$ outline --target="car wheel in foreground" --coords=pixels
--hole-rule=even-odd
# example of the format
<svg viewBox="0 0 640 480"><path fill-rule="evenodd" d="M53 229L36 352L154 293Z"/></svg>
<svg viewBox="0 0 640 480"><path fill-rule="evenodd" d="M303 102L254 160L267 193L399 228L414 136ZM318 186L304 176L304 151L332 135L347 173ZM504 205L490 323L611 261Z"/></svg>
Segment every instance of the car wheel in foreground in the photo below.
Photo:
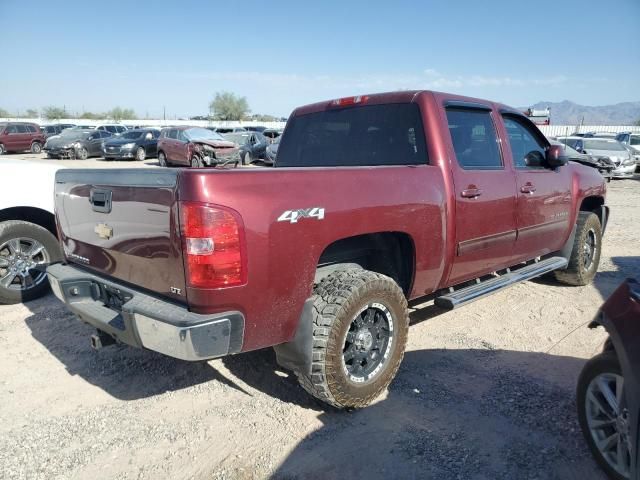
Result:
<svg viewBox="0 0 640 480"><path fill-rule="evenodd" d="M190 164L191 168L202 168L203 166L203 162L201 158L197 155L193 155L190 161Z"/></svg>
<svg viewBox="0 0 640 480"><path fill-rule="evenodd" d="M146 157L146 153L144 148L140 147L136 150L136 160L140 161L144 161Z"/></svg>
<svg viewBox="0 0 640 480"><path fill-rule="evenodd" d="M572 285L580 286L589 284L593 279L598 269L601 252L602 240L602 231L600 221L597 215L591 212L579 212L578 219L576 225L576 231L571 256L569 260L567 270L555 271L555 276L560 282Z"/></svg>
<svg viewBox="0 0 640 480"><path fill-rule="evenodd" d="M164 152L160 151L159 153L158 151L158 163L160 167L165 167L169 166L167 164L166 156Z"/></svg>
<svg viewBox="0 0 640 480"><path fill-rule="evenodd" d="M49 286L45 270L48 264L61 260L60 248L56 239L50 232L42 227L28 222L18 221L5 221L0 224L0 303L12 304L35 299L45 294L48 290Z"/></svg>
<svg viewBox="0 0 640 480"><path fill-rule="evenodd" d="M614 352L605 352L589 360L583 369L579 378L577 392L577 402L579 423L587 443L597 462L610 477L619 480L625 480L630 478L631 457L630 426L629 415L624 403L624 381L621 371L619 362Z"/></svg>
<svg viewBox="0 0 640 480"><path fill-rule="evenodd" d="M311 375L297 373L301 385L311 394L322 401L339 408L356 408L366 406L386 389L395 376L404 354L407 337L409 319L406 299L399 285L388 276L357 268L352 268L336 272L322 280L315 288L313 315L313 359Z"/></svg>
<svg viewBox="0 0 640 480"><path fill-rule="evenodd" d="M41 153L42 149L42 145L38 142L33 142L30 149L31 153L36 154L37 154Z"/></svg>

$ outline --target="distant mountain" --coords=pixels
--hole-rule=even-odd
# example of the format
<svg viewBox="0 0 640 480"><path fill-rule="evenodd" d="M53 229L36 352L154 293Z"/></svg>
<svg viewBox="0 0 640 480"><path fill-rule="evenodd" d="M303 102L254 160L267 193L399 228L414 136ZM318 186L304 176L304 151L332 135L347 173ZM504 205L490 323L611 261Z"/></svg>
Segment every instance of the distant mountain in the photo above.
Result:
<svg viewBox="0 0 640 480"><path fill-rule="evenodd" d="M634 125L640 118L640 102L626 102L613 105L599 106L590 106L580 105L570 101L566 100L561 102L539 102L533 105L526 106L521 110L525 110L530 107L534 109L541 109L550 108L551 116L551 123L557 125L579 125L584 118L583 125Z"/></svg>

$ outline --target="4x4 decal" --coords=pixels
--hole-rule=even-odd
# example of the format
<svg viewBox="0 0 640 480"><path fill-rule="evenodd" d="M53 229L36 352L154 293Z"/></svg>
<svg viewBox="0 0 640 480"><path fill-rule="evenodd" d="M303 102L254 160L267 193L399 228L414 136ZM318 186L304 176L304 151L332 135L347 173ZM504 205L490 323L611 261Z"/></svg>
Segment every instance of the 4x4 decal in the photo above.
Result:
<svg viewBox="0 0 640 480"><path fill-rule="evenodd" d="M306 218L315 218L319 220L324 219L325 209L320 207L312 207L310 208L294 210L288 210L284 212L278 217L277 222L284 222L297 223L299 219Z"/></svg>

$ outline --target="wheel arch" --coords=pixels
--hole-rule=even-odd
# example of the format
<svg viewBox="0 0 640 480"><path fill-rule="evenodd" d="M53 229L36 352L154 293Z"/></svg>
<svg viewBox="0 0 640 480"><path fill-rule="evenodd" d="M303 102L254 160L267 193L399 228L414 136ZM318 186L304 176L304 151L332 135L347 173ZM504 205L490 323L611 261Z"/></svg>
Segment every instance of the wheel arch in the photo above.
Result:
<svg viewBox="0 0 640 480"><path fill-rule="evenodd" d="M46 210L35 207L23 206L18 207L12 207L0 210L0 222L12 220L17 220L29 222L40 226L44 228L57 238L57 232L54 214Z"/></svg>

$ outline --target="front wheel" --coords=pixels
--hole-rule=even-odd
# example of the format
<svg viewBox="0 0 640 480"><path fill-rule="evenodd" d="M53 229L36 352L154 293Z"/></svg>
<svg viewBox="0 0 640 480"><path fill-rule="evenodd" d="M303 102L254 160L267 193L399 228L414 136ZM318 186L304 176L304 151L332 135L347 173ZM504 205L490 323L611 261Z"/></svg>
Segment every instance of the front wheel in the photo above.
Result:
<svg viewBox="0 0 640 480"><path fill-rule="evenodd" d="M84 147L82 147L77 151L76 158L82 160L86 160L88 157L88 150Z"/></svg>
<svg viewBox="0 0 640 480"><path fill-rule="evenodd" d="M49 286L45 270L48 264L61 260L62 256L57 240L49 231L40 226L25 221L5 221L0 224L0 303L12 304L35 299L45 294Z"/></svg>
<svg viewBox="0 0 640 480"><path fill-rule="evenodd" d="M197 155L193 155L190 161L191 168L202 168L203 166L203 162L201 158Z"/></svg>
<svg viewBox="0 0 640 480"><path fill-rule="evenodd" d="M298 379L303 388L320 400L338 408L357 408L366 406L386 389L395 376L403 357L407 338L409 317L406 299L399 285L389 277L359 268L352 268L336 272L325 278L316 286L314 294L312 371L310 376L297 372Z"/></svg>
<svg viewBox="0 0 640 480"><path fill-rule="evenodd" d="M626 480L630 479L631 457L630 424L629 413L625 407L624 394L624 381L618 359L614 352L609 351L601 354L588 361L580 374L577 390L577 397L578 419L585 439L593 455L597 462L610 478L618 480Z"/></svg>
<svg viewBox="0 0 640 480"><path fill-rule="evenodd" d="M146 157L146 153L144 148L140 147L139 147L136 152L136 160L140 161L144 161Z"/></svg>
<svg viewBox="0 0 640 480"><path fill-rule="evenodd" d="M579 212L576 228L574 242L568 264L567 269L555 272L556 280L570 285L581 286L589 284L593 279L597 272L601 254L602 242L602 230L600 221L597 215L591 212Z"/></svg>

